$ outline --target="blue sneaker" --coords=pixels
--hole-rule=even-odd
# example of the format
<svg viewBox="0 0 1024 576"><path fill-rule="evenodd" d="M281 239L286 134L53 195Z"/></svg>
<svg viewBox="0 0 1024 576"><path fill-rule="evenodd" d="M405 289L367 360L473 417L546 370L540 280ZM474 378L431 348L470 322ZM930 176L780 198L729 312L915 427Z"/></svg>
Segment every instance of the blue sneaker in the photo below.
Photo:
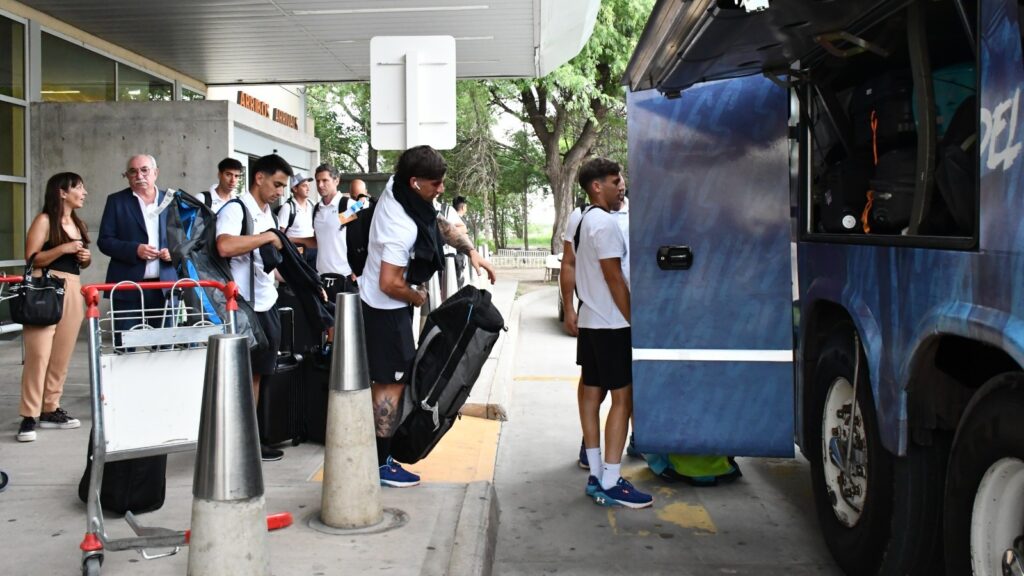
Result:
<svg viewBox="0 0 1024 576"><path fill-rule="evenodd" d="M399 463L395 461L389 456L385 464L379 467L380 479L381 486L402 487L411 487L420 484L420 477L413 473L405 470Z"/></svg>
<svg viewBox="0 0 1024 576"><path fill-rule="evenodd" d="M588 470L590 469L585 447L582 439L580 448L578 461L578 465L581 469Z"/></svg>
<svg viewBox="0 0 1024 576"><path fill-rule="evenodd" d="M593 475L589 475L585 491L587 496L593 498L598 491L600 490L601 486L599 480Z"/></svg>
<svg viewBox="0 0 1024 576"><path fill-rule="evenodd" d="M597 490L593 496L596 504L604 506L623 506L636 509L650 507L653 503L653 497L638 490L627 480L620 477L615 486L606 490Z"/></svg>

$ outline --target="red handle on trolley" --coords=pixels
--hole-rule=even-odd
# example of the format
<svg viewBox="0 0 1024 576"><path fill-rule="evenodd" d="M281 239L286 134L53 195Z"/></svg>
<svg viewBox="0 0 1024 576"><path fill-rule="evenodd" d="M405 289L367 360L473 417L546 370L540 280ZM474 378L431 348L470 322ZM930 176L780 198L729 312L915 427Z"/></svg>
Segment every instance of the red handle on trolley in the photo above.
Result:
<svg viewBox="0 0 1024 576"><path fill-rule="evenodd" d="M230 281L226 284L210 280L196 280L186 279L175 281L151 281L98 284L91 284L83 286L81 290L87 306L86 317L91 318L99 318L99 300L101 292L110 292L128 290L149 289L170 289L176 287L186 288L201 287L215 288L223 292L227 300L225 309L236 312L238 308L236 299L239 291L234 281ZM6 277L7 278L18 278L19 283L22 277Z"/></svg>
<svg viewBox="0 0 1024 576"><path fill-rule="evenodd" d="M21 283L23 280L23 276L0 276L0 283Z"/></svg>

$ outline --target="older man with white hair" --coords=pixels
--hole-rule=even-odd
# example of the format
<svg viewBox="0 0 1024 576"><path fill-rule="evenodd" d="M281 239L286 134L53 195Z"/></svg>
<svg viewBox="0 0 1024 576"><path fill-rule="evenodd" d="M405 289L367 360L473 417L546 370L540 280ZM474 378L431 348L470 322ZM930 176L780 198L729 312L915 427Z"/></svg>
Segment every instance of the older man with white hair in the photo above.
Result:
<svg viewBox="0 0 1024 576"><path fill-rule="evenodd" d="M160 209L166 191L158 189L156 182L159 173L155 157L140 153L129 158L123 175L128 181L128 187L107 197L100 225L97 242L100 251L110 257L105 282L173 280L176 276L171 265L171 258L166 241L166 213ZM143 290L141 297L137 290L116 291L111 299L116 311L127 311L114 321L116 330L125 330L140 322L138 313L128 314L129 310L151 309L155 311L164 308L164 298L161 289ZM146 315L154 326L159 324L160 314Z"/></svg>

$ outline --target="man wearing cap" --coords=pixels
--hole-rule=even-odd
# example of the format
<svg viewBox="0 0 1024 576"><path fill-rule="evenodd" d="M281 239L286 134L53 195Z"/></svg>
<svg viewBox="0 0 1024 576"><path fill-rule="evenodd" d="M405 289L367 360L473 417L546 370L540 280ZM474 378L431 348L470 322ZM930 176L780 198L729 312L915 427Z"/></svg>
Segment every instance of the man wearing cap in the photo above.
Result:
<svg viewBox="0 0 1024 576"><path fill-rule="evenodd" d="M297 172L290 180L291 196L280 208L277 214L279 228L297 246L309 264L315 267L317 250L317 246L313 226L313 214L316 203L309 196L309 182L314 180L301 172Z"/></svg>
<svg viewBox="0 0 1024 576"><path fill-rule="evenodd" d="M316 186L321 199L314 208L313 219L313 226L317 248L316 268L323 280L329 301L334 301L336 294L340 292L357 292L355 278L348 262L346 233L340 218L353 202L346 196L337 192L340 179L338 171L330 164L322 164L316 168L315 175Z"/></svg>

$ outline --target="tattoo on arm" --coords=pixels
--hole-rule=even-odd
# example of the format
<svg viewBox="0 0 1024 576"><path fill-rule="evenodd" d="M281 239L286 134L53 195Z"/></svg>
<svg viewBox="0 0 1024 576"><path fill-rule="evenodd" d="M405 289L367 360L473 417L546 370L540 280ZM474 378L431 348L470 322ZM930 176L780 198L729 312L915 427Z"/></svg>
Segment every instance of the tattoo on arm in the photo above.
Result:
<svg viewBox="0 0 1024 576"><path fill-rule="evenodd" d="M395 399L389 396L386 396L374 402L374 414L376 433L377 436L383 438L389 438L393 436L398 424L399 412L397 408Z"/></svg>
<svg viewBox="0 0 1024 576"><path fill-rule="evenodd" d="M474 249L473 244L467 233L462 233L442 216L438 214L437 223L443 237L448 245L454 247L459 254L467 254Z"/></svg>

